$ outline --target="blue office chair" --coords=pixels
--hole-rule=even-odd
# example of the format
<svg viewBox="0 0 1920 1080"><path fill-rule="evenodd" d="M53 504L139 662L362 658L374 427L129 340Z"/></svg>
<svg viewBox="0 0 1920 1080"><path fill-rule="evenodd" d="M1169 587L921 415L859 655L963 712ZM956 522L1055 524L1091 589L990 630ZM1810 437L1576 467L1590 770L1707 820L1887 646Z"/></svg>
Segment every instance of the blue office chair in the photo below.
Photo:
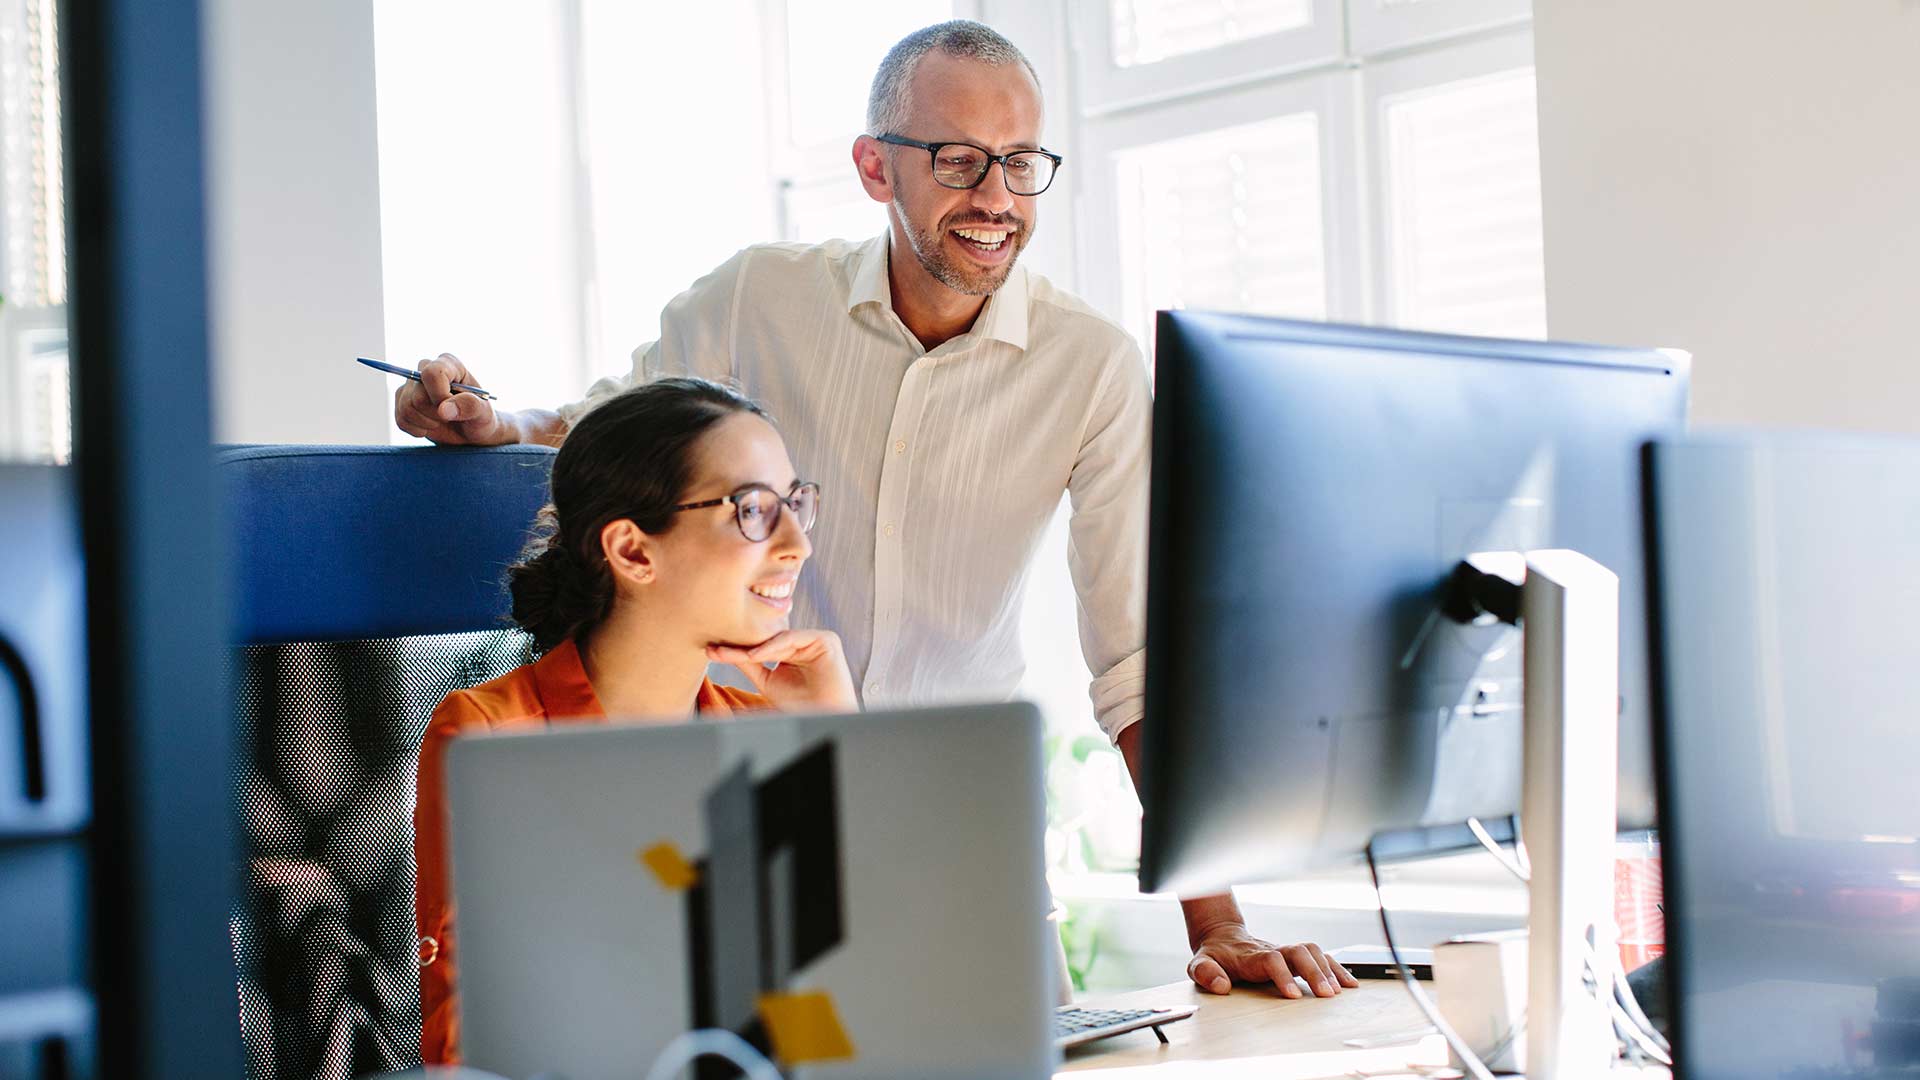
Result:
<svg viewBox="0 0 1920 1080"><path fill-rule="evenodd" d="M524 545L546 492L553 451L538 447L452 448L263 446L222 449L218 459L232 525L236 615L233 686L239 725L237 786L244 844L243 896L231 924L239 981L240 1018L251 1080L343 1080L419 1064L420 1017L411 826L416 756L430 712L446 693L496 676L530 659L531 639L508 625L503 573Z"/></svg>

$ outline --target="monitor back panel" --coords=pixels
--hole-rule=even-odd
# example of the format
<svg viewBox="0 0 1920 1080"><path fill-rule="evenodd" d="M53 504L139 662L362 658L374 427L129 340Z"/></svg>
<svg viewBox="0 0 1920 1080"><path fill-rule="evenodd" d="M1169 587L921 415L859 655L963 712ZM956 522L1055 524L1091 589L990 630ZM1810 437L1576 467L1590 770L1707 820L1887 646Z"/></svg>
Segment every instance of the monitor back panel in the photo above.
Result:
<svg viewBox="0 0 1920 1080"><path fill-rule="evenodd" d="M1653 813L1640 573L1638 447L1649 437L1676 433L1685 421L1688 358L1662 351L1458 337L1191 312L1167 312L1159 322L1150 557L1143 885L1158 889L1200 888L1280 876L1356 855L1375 831L1513 813L1519 797L1521 671L1518 632L1508 625L1463 626L1439 616L1440 585L1457 560L1474 552L1574 547L1621 575L1622 583L1621 818L1643 826Z"/></svg>
<svg viewBox="0 0 1920 1080"><path fill-rule="evenodd" d="M1658 715L1668 956L1680 1070L1688 1078L1904 1076L1920 1063L1920 631L1920 442L1797 436L1764 439L1713 437L1656 445L1649 450L1650 533L1657 633Z"/></svg>

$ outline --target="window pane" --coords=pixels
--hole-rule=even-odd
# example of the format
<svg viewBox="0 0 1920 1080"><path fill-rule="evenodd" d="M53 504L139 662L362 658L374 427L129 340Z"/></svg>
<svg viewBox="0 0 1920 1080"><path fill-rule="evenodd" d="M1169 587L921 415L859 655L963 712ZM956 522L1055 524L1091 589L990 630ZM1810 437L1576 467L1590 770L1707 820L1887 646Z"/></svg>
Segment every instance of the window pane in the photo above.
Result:
<svg viewBox="0 0 1920 1080"><path fill-rule="evenodd" d="M1089 695L1090 675L1081 652L1077 620L1079 606L1067 565L1070 504L1063 500L1031 563L1024 600L1021 631L1026 673L1015 696L1039 705L1047 721L1045 773L1048 817L1046 848L1049 871L1070 873L1135 871L1138 867L1141 809L1124 764L1095 720Z"/></svg>
<svg viewBox="0 0 1920 1080"><path fill-rule="evenodd" d="M861 241L878 235L888 227L887 207L869 198L849 169L849 175L817 182L795 182L784 187L784 239L814 244L832 238Z"/></svg>
<svg viewBox="0 0 1920 1080"><path fill-rule="evenodd" d="M802 146L854 136L864 130L866 105L874 73L887 51L899 40L914 30L953 18L952 0L787 0L786 11L791 142Z"/></svg>
<svg viewBox="0 0 1920 1080"><path fill-rule="evenodd" d="M461 356L505 406L549 406L576 398L582 385L579 277L574 242L575 191L557 8L523 5L513 0L381 0L374 6L385 323L389 360L406 366L446 350Z"/></svg>
<svg viewBox="0 0 1920 1080"><path fill-rule="evenodd" d="M64 463L71 457L71 419L65 307L67 282L59 84L60 78L54 0L5 0L0 3L0 459Z"/></svg>
<svg viewBox="0 0 1920 1080"><path fill-rule="evenodd" d="M1546 323L1535 85L1531 68L1448 85L1387 101L1385 113L1389 198L1388 223L1394 308L1397 324L1412 328L1513 337L1545 337Z"/></svg>
<svg viewBox="0 0 1920 1080"><path fill-rule="evenodd" d="M745 246L775 238L776 202L769 181L766 80L762 73L760 0L706 0L699 4L638 4L625 0L585 0L582 55L592 207L590 244L599 300L588 372L594 376L630 370L630 350L659 336L659 312L670 300ZM699 109L662 107L691 94L699 98Z"/></svg>
<svg viewBox="0 0 1920 1080"><path fill-rule="evenodd" d="M1179 55L1200 51L1259 36L1307 27L1313 24L1313 0L1110 0L1113 62L1121 67L1152 63Z"/></svg>
<svg viewBox="0 0 1920 1080"><path fill-rule="evenodd" d="M1124 308L1130 328L1143 343L1150 343L1152 313L1159 309L1192 307L1324 319L1327 305L1318 119L1310 112L1144 146L1117 155Z"/></svg>

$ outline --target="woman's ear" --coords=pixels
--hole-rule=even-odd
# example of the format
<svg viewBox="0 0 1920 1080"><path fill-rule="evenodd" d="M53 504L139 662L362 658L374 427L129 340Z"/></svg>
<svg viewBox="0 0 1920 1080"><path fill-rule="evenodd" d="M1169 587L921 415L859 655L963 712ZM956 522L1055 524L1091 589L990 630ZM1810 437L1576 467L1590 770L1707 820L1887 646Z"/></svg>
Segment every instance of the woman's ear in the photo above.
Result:
<svg viewBox="0 0 1920 1080"><path fill-rule="evenodd" d="M622 518L609 522L601 530L600 541L605 559L616 584L644 585L653 581L657 570L655 540L630 520Z"/></svg>

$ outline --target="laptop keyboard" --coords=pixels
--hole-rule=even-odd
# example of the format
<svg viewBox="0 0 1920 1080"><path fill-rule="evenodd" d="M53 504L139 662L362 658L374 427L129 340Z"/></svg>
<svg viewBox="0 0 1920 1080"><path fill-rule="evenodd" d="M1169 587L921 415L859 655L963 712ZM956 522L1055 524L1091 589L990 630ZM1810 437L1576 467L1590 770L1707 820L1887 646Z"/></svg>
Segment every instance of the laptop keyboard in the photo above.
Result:
<svg viewBox="0 0 1920 1080"><path fill-rule="evenodd" d="M1162 1044L1168 1041L1158 1026L1191 1016L1194 1009L1138 1008L1091 1008L1076 1006L1060 1006L1054 1012L1053 1037L1056 1045L1063 1049L1145 1027L1153 1027Z"/></svg>

